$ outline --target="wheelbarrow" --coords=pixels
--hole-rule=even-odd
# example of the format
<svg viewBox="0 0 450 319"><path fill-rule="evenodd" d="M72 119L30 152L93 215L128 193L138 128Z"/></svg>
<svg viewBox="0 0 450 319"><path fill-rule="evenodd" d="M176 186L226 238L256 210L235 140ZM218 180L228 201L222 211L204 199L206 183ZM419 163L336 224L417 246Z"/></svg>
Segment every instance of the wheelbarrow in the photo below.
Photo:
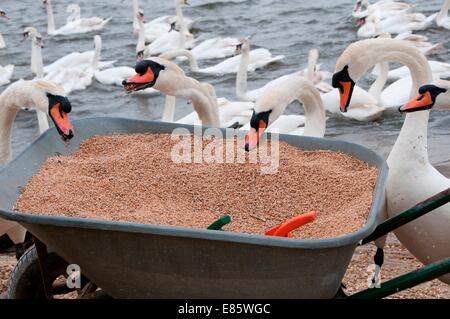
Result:
<svg viewBox="0 0 450 319"><path fill-rule="evenodd" d="M17 222L34 235L36 246L22 257L13 273L9 291L21 291L22 295L14 294L9 297L30 297L30 289L36 297L50 297L65 289L64 285L57 285L53 280L65 273L68 264L77 265L82 275L83 293L93 293L99 286L103 294L115 298L332 298L341 296L341 283L356 248L359 244L383 236L405 222L402 214L380 225L382 212L385 204L385 185L388 169L384 160L374 152L356 144L325 139L280 135L280 140L285 141L296 147L309 150L330 150L343 152L378 168L379 174L374 192L372 205L366 224L356 232L335 238L308 240L246 234L206 229L199 229L76 218L41 216L12 212L11 208L20 194L20 190L37 171L47 158L56 154L69 154L75 151L83 140L96 135L106 135L116 133L170 133L176 128L183 127L194 133L194 126L116 118L90 118L73 122L77 133L70 145L64 145L54 130L47 131L4 169L0 173L0 217ZM373 289L352 297L383 297L388 293L438 277L450 271L450 260L446 260L437 265L430 265L415 273L409 274L405 284L401 277L401 285L394 283L394 288L384 289ZM450 200L448 193L444 199L434 200L418 210L421 214ZM406 212L406 222L418 215ZM372 291L384 292L373 295Z"/></svg>

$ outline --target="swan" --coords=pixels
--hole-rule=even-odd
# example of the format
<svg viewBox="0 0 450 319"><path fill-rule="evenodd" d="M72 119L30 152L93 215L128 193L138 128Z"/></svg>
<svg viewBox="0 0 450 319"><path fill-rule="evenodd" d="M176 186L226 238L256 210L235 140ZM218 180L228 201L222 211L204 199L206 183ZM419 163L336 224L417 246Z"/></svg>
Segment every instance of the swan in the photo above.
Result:
<svg viewBox="0 0 450 319"><path fill-rule="evenodd" d="M31 58L31 70L37 80L44 77L43 69L42 55L41 51L43 46L42 37L40 33L33 27L26 27L23 32L24 39L30 38L32 43ZM37 116L40 135L44 132L49 129L49 124L47 116L47 113L43 112L38 109L36 109Z"/></svg>
<svg viewBox="0 0 450 319"><path fill-rule="evenodd" d="M352 13L353 17L357 18L361 18L366 16L371 13L381 19L389 17L393 15L402 14L408 13L413 10L416 6L406 3L398 2L391 0L383 0L372 4L367 0L357 0Z"/></svg>
<svg viewBox="0 0 450 319"><path fill-rule="evenodd" d="M222 58L226 58L234 55L236 50L236 46L241 42L235 38L228 37L226 38L214 38L205 40L191 49L191 53L192 53L196 60L201 60ZM185 58L179 60L185 60Z"/></svg>
<svg viewBox="0 0 450 319"><path fill-rule="evenodd" d="M0 31L0 49L6 48L6 44L2 35ZM4 18L9 20L8 16L7 16L5 11L1 9L0 10L0 18Z"/></svg>
<svg viewBox="0 0 450 319"><path fill-rule="evenodd" d="M74 135L72 126L68 114L71 110L71 105L64 92L63 88L53 83L43 80L34 80L28 81L20 80L12 84L1 93L0 98L0 166L4 165L11 160L11 139L13 123L17 113L21 107L27 107L31 106L49 115L52 119L58 132L65 142L70 140ZM26 230L16 223L0 219L0 236L7 234L14 243L18 253L25 238Z"/></svg>
<svg viewBox="0 0 450 319"><path fill-rule="evenodd" d="M323 105L318 91L310 80L300 75L294 75L277 84L269 90L265 91L260 98L256 101L253 114L250 121L249 130L245 139L245 150L250 151L257 147L259 140L262 135L282 114L288 105L297 100L303 104L305 111L303 135L315 137L323 137L325 133L326 125L325 109Z"/></svg>
<svg viewBox="0 0 450 319"><path fill-rule="evenodd" d="M179 56L184 56L188 58L191 72L219 75L238 72L242 57L241 54L235 56L227 59L213 66L203 68L199 68L197 61L190 50L171 50L159 56L166 59L172 59ZM282 60L285 56L281 55L273 57L271 53L266 49L261 48L253 50L249 53L249 62L247 68L248 71L254 71L260 68L262 68L269 64Z"/></svg>
<svg viewBox="0 0 450 319"><path fill-rule="evenodd" d="M53 72L47 74L45 78L54 82L62 86L68 94L74 91L83 90L92 84L92 80L96 71L98 70L98 67L101 53L102 41L100 36L96 35L94 38L95 50L95 54L87 68L83 67L83 68L77 66L71 67L62 67Z"/></svg>
<svg viewBox="0 0 450 319"><path fill-rule="evenodd" d="M436 15L425 17L425 15L418 13L397 15L381 20L377 16L371 15L359 19L357 23L360 27L357 32L358 37L363 38L372 37L384 33L396 34L413 31L423 30L430 26Z"/></svg>
<svg viewBox="0 0 450 319"><path fill-rule="evenodd" d="M446 29L450 29L450 19L448 16L448 12L450 8L450 0L445 0L443 6L442 6L440 11L436 16L436 23L437 25Z"/></svg>
<svg viewBox="0 0 450 319"><path fill-rule="evenodd" d="M182 96L191 102L203 126L219 127L220 125L217 102L213 87L209 84L203 83L185 75L184 71L174 63L168 60L158 57L153 58L140 61L136 64L135 71L137 74L123 82L124 89L128 93L141 90L152 87L157 90L169 96Z"/></svg>
<svg viewBox="0 0 450 319"><path fill-rule="evenodd" d="M188 34L187 28L182 17L179 19L180 25L180 31L175 31L175 23L172 23L170 30L166 33L157 38L148 45L146 45L145 40L145 30L143 18L143 15L138 15L138 22L140 27L139 31L137 49L138 52L143 52L144 57L149 57L163 53L167 51L179 49L189 49L193 47L195 43L195 41L192 35Z"/></svg>
<svg viewBox="0 0 450 319"><path fill-rule="evenodd" d="M185 75L184 71L171 61L158 57L138 62L135 68L137 74L129 79L124 81L123 86L128 93L153 88L166 94L166 100L163 121L169 121L173 122L176 96L181 96L185 98L193 105L195 112L177 121L178 123L193 124L215 127L228 127L236 125L241 126L250 119L253 103L247 103L231 102L225 99L217 99L214 87L207 83L201 83L194 79Z"/></svg>
<svg viewBox="0 0 450 319"><path fill-rule="evenodd" d="M101 30L112 18L104 19L98 17L86 18L80 18L80 8L77 4L72 4L66 9L73 14L69 17L66 25L58 29L55 29L55 24L54 17L53 13L52 0L43 0L43 4L46 5L48 21L47 33L52 36L57 35L68 35L75 34L84 33Z"/></svg>
<svg viewBox="0 0 450 319"><path fill-rule="evenodd" d="M387 216L391 217L450 187L450 181L436 170L429 162L427 147L427 132L430 109L435 102L437 93L446 89L424 89L420 87L432 83L432 75L430 67L424 55L416 48L407 42L393 39L368 39L351 44L336 61L336 72L333 76L333 87L340 89L341 109L345 112L352 98L352 90L355 84L373 65L383 62L397 62L406 65L410 70L412 78L410 97L414 98L419 91L419 96L414 100L401 107L400 111L406 114L403 126L396 142L388 158L389 174L386 186L387 206ZM427 264L447 258L450 254L450 205L448 204L394 231L397 237L408 250L423 263ZM377 247L382 250L385 240L377 241ZM445 283L450 283L450 275L441 278Z"/></svg>
<svg viewBox="0 0 450 319"><path fill-rule="evenodd" d="M96 55L100 56L101 45L99 46L95 46L94 50L87 51L83 52L73 52L63 57L44 67L44 74L47 74L57 72L61 68L76 68L80 69L85 70L90 68L93 60ZM113 66L116 61L99 61L98 66L99 70ZM101 37L100 40L101 43Z"/></svg>
<svg viewBox="0 0 450 319"><path fill-rule="evenodd" d="M326 73L320 73L315 70L319 54L317 50L313 49L309 52L308 67L307 71L299 71L279 77L269 82L260 88L248 91L247 80L247 74L250 57L250 44L248 38L243 38L237 53L241 53L241 57L239 67L236 78L236 95L239 100L246 101L255 101L266 91L284 81L291 76L300 73L304 75L309 72L309 77L315 84L319 83L326 76L321 76Z"/></svg>
<svg viewBox="0 0 450 319"><path fill-rule="evenodd" d="M170 25L175 22L176 24L176 29L179 30L180 26L179 21L181 16L183 18L185 23L188 30L193 26L194 20L183 16L182 10L182 6L185 5L190 6L189 2L186 0L175 0L175 4L176 16L168 16L168 15L156 18L144 24L146 36L146 40L149 42L154 41L157 37L161 35L153 29L166 30L167 33L170 29ZM138 17L140 13L140 6L138 0L132 0L133 14L133 24L134 34L137 35L140 28L139 24Z"/></svg>

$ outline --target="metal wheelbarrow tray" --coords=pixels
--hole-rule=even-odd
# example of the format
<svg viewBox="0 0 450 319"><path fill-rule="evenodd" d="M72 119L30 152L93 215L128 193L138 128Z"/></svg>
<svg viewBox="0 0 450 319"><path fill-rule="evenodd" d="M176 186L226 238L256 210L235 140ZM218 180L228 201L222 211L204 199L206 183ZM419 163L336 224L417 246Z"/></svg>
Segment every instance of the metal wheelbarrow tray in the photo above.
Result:
<svg viewBox="0 0 450 319"><path fill-rule="evenodd" d="M112 297L123 298L333 298L339 289L349 263L358 243L373 232L381 220L381 214L385 201L385 186L388 170L385 161L375 153L361 146L351 143L321 139L284 135L280 135L280 139L302 149L340 151L378 168L379 174L373 197L373 202L366 225L358 231L341 237L317 240L303 240L207 230L76 218L40 216L14 213L11 209L20 194L20 190L39 169L45 160L57 152L66 155L78 149L80 142L94 135L108 135L114 133L171 133L176 127L185 127L193 132L194 126L117 118L90 118L73 122L77 134L69 146L63 144L55 130L47 131L0 173L0 217L20 223L35 236L68 262L80 265L83 274Z"/></svg>

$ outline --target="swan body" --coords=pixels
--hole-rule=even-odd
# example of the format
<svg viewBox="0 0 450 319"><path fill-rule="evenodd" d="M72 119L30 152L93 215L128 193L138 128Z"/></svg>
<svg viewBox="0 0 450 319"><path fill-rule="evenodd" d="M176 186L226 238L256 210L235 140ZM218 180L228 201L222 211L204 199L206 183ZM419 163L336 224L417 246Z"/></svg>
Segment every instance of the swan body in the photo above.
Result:
<svg viewBox="0 0 450 319"><path fill-rule="evenodd" d="M450 29L450 19L448 16L448 12L450 8L450 0L445 0L443 6L442 6L440 11L436 16L436 23L437 25L446 29Z"/></svg>
<svg viewBox="0 0 450 319"><path fill-rule="evenodd" d="M199 68L196 60L191 52L186 50L175 50L173 51L169 51L159 56L168 59L172 59L178 56L184 56L188 58L190 66L192 72L218 75L238 72L241 61L242 55L238 55L227 59L221 62L216 65L204 68ZM259 48L261 49L252 50L249 55L249 63L247 67L247 71L254 71L267 65L281 60L285 57L281 55L274 57L267 49Z"/></svg>
<svg viewBox="0 0 450 319"><path fill-rule="evenodd" d="M196 60L201 60L222 58L226 58L234 55L236 50L236 46L239 44L239 40L235 38L214 38L203 41L191 49L191 53L192 53ZM180 60L185 60L186 58L181 57Z"/></svg>
<svg viewBox="0 0 450 319"><path fill-rule="evenodd" d="M382 20L372 15L362 18L361 22L362 26L358 30L357 35L362 38L373 37L383 33L399 34L412 31L423 30L430 26L435 17L435 15L427 17L419 13L396 15Z"/></svg>
<svg viewBox="0 0 450 319"><path fill-rule="evenodd" d="M2 86L9 83L14 71L14 65L9 64L11 65L1 66L0 67L0 86Z"/></svg>
<svg viewBox="0 0 450 319"><path fill-rule="evenodd" d="M58 117L54 118L55 123L58 127L58 131L65 139L69 139L73 137L73 133L67 113L70 112L70 103L65 97L64 89L48 81L38 80L25 81L19 80L4 90L0 96L0 166L5 164L11 160L11 139L13 122L19 109L24 106L32 107L46 114L53 112L53 108L57 107L61 108L60 104L64 104L64 108L56 112L62 114ZM26 230L17 223L0 219L0 236L7 234L13 242L17 245L23 242L25 238ZM50 99L49 94L53 95Z"/></svg>
<svg viewBox="0 0 450 319"><path fill-rule="evenodd" d="M67 35L85 33L102 30L106 24L111 20L111 18L103 19L98 17L86 18L80 18L80 7L75 4L70 4L67 11L73 13L68 19L67 24L58 29L55 28L53 9L52 5L51 0L43 0L43 3L46 5L48 21L47 33L52 36L59 35Z"/></svg>
<svg viewBox="0 0 450 319"><path fill-rule="evenodd" d="M122 81L130 77L135 74L134 68L123 66L120 67L118 67L107 69L100 71L96 71L94 75L97 81L103 84L107 85L111 85L122 86Z"/></svg>
<svg viewBox="0 0 450 319"><path fill-rule="evenodd" d="M434 44L430 43L428 37L427 37L423 35L414 34L410 32L399 33L395 38L395 39L404 40L408 41L421 51L424 55L427 55L437 50L438 49L443 47L443 43L438 43Z"/></svg>
<svg viewBox="0 0 450 319"><path fill-rule="evenodd" d="M175 2L176 16L167 15L156 18L144 24L145 35L146 37L146 41L151 42L157 38L165 33L169 32L172 23L176 23L177 30L181 29L180 28L180 18L182 18L188 30L193 26L194 20L183 16L182 9L182 5L188 5L188 2L183 0L176 0ZM139 33L140 27L138 17L141 15L143 19L143 12L140 8L138 0L133 0L133 26L135 35Z"/></svg>
<svg viewBox="0 0 450 319"><path fill-rule="evenodd" d="M390 0L385 0L379 1L371 5L368 0L357 0L352 13L353 17L357 18L361 18L366 16L371 13L381 19L389 17L393 15L404 14L409 12L413 10L416 6L406 3L398 2Z"/></svg>
<svg viewBox="0 0 450 319"><path fill-rule="evenodd" d="M427 147L427 135L429 115L430 111L425 108L417 112L406 113L405 121L398 138L388 158L389 172L386 191L387 201L387 215L391 217L450 187L450 181L436 170L429 162ZM413 46L404 41L389 39L371 39L357 42L349 46L338 59L336 65L336 72L333 78L333 84L342 86L342 106L346 105L351 96L347 83L351 80L356 81L374 65L383 62L398 62L404 64L410 69L412 80L410 98L414 98L421 86L431 83L432 79L431 69L424 55ZM413 222L409 223L394 231L396 235L405 247L424 264L429 264L433 262L447 258L450 254L450 206L447 204ZM446 283L450 283L450 275L439 278ZM422 101L414 103L427 103L427 98ZM401 108L405 110L406 105Z"/></svg>
<svg viewBox="0 0 450 319"><path fill-rule="evenodd" d="M100 36L96 35L94 38L95 48L94 55L88 67L73 66L61 67L52 72L48 73L45 78L52 81L57 84L61 85L65 90L68 94L74 91L83 90L92 84L92 80L96 71L98 71L98 66L101 53L102 41Z"/></svg>

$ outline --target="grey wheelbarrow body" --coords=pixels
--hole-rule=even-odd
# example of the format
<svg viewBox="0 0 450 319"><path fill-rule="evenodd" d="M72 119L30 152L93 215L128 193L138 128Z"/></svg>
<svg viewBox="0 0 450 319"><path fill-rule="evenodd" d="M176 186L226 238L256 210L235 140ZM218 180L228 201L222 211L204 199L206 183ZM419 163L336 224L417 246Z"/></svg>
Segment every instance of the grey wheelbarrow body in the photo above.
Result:
<svg viewBox="0 0 450 319"><path fill-rule="evenodd" d="M117 118L91 118L74 121L76 135L69 145L64 145L55 130L47 131L20 155L0 172L0 218L16 221L27 229L37 238L69 263L79 265L83 274L110 296L117 298L333 298L339 289L349 263L359 242L373 233L380 221L385 201L385 184L388 172L386 161L372 151L352 143L296 136L280 135L280 139L300 148L308 150L332 150L342 152L378 168L379 174L367 223L356 232L335 238L312 240L293 239L208 230L76 218L41 216L13 212L12 207L20 194L20 190L38 170L47 158L58 153L66 155L78 149L80 142L96 135L107 135L115 133L171 133L175 128L184 127L194 132L193 126Z"/></svg>

